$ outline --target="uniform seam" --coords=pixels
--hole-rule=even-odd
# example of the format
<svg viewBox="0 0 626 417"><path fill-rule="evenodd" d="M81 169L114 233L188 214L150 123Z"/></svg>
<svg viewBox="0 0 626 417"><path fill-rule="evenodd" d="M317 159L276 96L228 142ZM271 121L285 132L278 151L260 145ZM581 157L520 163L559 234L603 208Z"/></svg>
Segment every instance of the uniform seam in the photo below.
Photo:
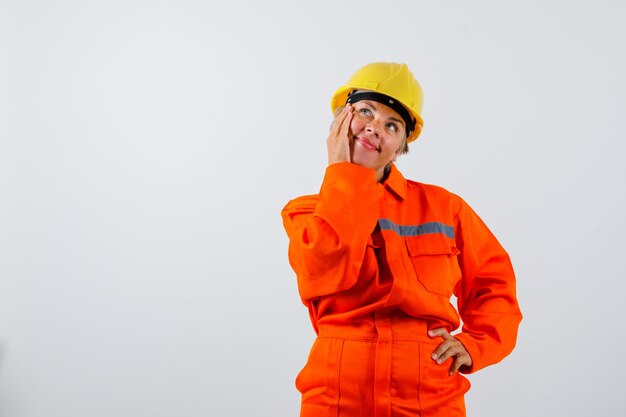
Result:
<svg viewBox="0 0 626 417"><path fill-rule="evenodd" d="M373 337L369 337L363 336L364 337L354 336L347 336L339 334L336 334L325 332L317 336L320 338L326 338L344 340L348 340L366 342L375 343L379 340Z"/></svg>
<svg viewBox="0 0 626 417"><path fill-rule="evenodd" d="M343 341L349 340L350 341L354 341L370 343L386 342L393 343L414 343L435 344L439 344L439 342L430 338L393 338L389 339L385 338L379 338L363 336L364 337L354 336L348 336L326 332L318 335L318 338L337 339Z"/></svg>
<svg viewBox="0 0 626 417"><path fill-rule="evenodd" d="M423 347L420 343L420 345L418 345L418 368L419 372L417 384L417 399L419 410L420 410L419 415L420 416L422 415L421 410L422 412L422 405L420 393L421 391L421 381L423 377L422 355L422 351Z"/></svg>
<svg viewBox="0 0 626 417"><path fill-rule="evenodd" d="M342 368L343 352L345 341L346 340L342 340L340 348L339 356L339 360L337 376L337 417L339 417L340 413L341 388L341 378Z"/></svg>

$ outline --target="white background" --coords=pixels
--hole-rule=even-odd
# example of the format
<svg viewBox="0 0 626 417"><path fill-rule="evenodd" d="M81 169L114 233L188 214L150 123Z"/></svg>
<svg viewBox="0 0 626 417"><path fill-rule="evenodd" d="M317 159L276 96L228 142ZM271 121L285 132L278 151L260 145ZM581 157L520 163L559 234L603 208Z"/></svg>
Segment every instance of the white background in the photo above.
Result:
<svg viewBox="0 0 626 417"><path fill-rule="evenodd" d="M364 63L379 61L407 62L425 90L424 135L398 163L406 177L440 185L464 197L490 226L513 257L518 277L519 298L524 315L516 351L502 363L475 374L467 398L468 416L623 416L625 408L624 256L626 191L624 113L626 109L626 7L623 1L237 1L62 1L0 1L0 413L1 417L200 416L297 416L300 398L292 382L304 363L314 335L287 260L287 243L279 213L289 198L318 191L326 163L325 142L330 120L330 94Z"/></svg>

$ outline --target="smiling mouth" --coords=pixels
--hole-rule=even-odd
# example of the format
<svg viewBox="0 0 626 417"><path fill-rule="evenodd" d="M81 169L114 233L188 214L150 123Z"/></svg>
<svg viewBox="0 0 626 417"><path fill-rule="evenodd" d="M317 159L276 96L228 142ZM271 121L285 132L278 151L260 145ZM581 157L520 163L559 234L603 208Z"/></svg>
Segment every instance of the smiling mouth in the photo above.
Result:
<svg viewBox="0 0 626 417"><path fill-rule="evenodd" d="M361 146L367 150L374 152L380 152L380 149L372 142L369 139L365 138L358 137L354 140L358 141Z"/></svg>

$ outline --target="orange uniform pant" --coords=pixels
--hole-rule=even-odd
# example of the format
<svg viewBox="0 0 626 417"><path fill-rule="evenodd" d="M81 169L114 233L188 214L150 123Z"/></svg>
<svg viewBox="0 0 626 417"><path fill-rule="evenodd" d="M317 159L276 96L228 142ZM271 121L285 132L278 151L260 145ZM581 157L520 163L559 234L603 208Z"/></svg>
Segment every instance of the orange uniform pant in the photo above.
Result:
<svg viewBox="0 0 626 417"><path fill-rule="evenodd" d="M427 332L428 328L425 322L400 314L375 312L371 321L354 326L326 324L321 328L312 348L307 363L296 379L296 386L302 395L301 417L428 417L441 416L450 417L465 416L464 395L470 387L469 381L457 372L453 376L449 375L450 360L438 366L430 356L442 339L428 337Z"/></svg>

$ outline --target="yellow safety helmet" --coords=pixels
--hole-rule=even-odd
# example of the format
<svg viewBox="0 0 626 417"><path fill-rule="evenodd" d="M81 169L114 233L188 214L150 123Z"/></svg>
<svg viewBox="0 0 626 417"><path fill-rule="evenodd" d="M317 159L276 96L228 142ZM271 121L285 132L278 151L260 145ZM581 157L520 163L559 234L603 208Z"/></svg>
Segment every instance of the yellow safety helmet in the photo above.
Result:
<svg viewBox="0 0 626 417"><path fill-rule="evenodd" d="M418 82L405 64L377 62L366 65L355 72L345 85L336 90L331 101L331 109L333 113L339 107L349 102L354 102L365 99L377 101L387 105L400 114L403 118L407 127L407 142L409 143L417 139L423 127L422 113L423 99L423 92ZM370 95L368 92L379 93ZM354 96L350 96L355 92Z"/></svg>

